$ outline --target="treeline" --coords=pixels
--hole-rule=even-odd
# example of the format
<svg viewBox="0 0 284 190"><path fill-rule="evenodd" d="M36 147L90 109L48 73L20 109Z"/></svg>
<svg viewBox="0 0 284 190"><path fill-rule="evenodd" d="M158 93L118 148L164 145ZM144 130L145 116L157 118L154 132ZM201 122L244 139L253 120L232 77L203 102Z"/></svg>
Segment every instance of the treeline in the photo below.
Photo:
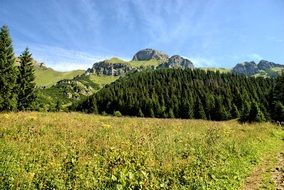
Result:
<svg viewBox="0 0 284 190"><path fill-rule="evenodd" d="M27 47L19 58L19 66L16 65L16 59L13 48L11 39L9 35L9 31L7 26L2 26L0 32L0 111L13 111L20 110L18 111L35 109L36 105L35 106L36 94L34 78L35 80L34 71L32 60L32 57Z"/></svg>
<svg viewBox="0 0 284 190"><path fill-rule="evenodd" d="M240 118L240 121L257 121L259 122L269 120L275 117L271 114L276 104L281 107L280 112L284 113L283 104L283 76L278 78L278 83L275 79L263 78L253 78L244 76L199 70L163 69L153 71L143 72L132 74L118 80L104 88L75 107L76 110L92 113L102 113L111 114L119 112L123 115L146 117L199 119L220 120L227 120L236 118ZM272 94L278 94L281 90L282 95L273 96L272 101Z"/></svg>

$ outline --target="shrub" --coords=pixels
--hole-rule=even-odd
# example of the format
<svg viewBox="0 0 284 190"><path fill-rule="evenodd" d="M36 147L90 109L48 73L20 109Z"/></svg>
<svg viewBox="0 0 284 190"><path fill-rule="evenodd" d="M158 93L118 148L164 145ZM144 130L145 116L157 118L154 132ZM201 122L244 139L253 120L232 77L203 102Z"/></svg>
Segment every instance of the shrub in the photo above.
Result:
<svg viewBox="0 0 284 190"><path fill-rule="evenodd" d="M117 117L122 117L122 115L120 111L114 111L113 115Z"/></svg>

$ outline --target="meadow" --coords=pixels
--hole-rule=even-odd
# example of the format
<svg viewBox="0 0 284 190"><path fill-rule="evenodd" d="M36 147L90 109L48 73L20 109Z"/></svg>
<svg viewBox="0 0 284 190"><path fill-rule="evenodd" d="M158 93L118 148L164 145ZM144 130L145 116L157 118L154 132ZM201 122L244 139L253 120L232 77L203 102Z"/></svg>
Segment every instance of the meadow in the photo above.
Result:
<svg viewBox="0 0 284 190"><path fill-rule="evenodd" d="M0 189L237 189L243 187L247 178L265 158L276 156L283 147L284 141L284 131L277 126L270 123L254 124L240 124L235 120L219 122L199 120L163 119L102 116L77 113L52 113L21 112L17 113L0 113ZM275 188L271 173L264 173L259 181L261 181L260 187L267 188ZM272 166L277 161L272 159Z"/></svg>

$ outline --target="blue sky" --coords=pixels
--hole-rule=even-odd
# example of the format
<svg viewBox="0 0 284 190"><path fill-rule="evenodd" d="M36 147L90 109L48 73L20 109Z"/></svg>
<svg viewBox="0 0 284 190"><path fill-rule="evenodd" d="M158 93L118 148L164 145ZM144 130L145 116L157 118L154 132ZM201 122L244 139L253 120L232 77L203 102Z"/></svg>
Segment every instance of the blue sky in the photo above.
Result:
<svg viewBox="0 0 284 190"><path fill-rule="evenodd" d="M87 69L96 61L115 56L130 60L139 49L152 48L160 50L170 55L178 54L191 59L196 66L203 67L232 67L239 62L264 59L284 64L284 0L158 0L23 0L0 0L0 25L8 24L13 41L15 51L18 55L28 46L33 54L34 58L58 70L69 70L77 68Z"/></svg>

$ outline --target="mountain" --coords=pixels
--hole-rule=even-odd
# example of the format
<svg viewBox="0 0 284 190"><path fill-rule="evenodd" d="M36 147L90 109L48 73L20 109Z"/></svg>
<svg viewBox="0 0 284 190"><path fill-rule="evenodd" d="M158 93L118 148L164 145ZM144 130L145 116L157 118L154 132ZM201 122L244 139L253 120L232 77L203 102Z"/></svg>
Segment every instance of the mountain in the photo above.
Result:
<svg viewBox="0 0 284 190"><path fill-rule="evenodd" d="M278 64L264 60L261 60L257 65L254 61L241 63L237 64L232 70L233 73L238 74L244 74L248 76L257 76L270 77L274 77L278 76L281 70L284 69L284 65Z"/></svg>
<svg viewBox="0 0 284 190"><path fill-rule="evenodd" d="M180 68L184 69L188 68L193 69L194 67L193 63L189 60L182 57L178 55L173 55L175 56L170 57L167 62L160 65L159 67L162 68Z"/></svg>
<svg viewBox="0 0 284 190"><path fill-rule="evenodd" d="M87 69L87 70L85 73L88 75L93 74L102 75L106 75L117 76L124 75L130 71L134 69L132 67L129 63L118 58L111 58L113 59L97 62L95 63L92 68Z"/></svg>
<svg viewBox="0 0 284 190"><path fill-rule="evenodd" d="M144 61L153 59L158 60L164 61L166 62L169 58L170 57L166 54L160 51L148 48L146 49L144 49L139 51L134 55L132 60L135 61Z"/></svg>
<svg viewBox="0 0 284 190"><path fill-rule="evenodd" d="M148 48L139 51L134 55L132 61L125 61L121 59L117 58L113 58L106 60L94 63L92 67L88 69L85 73L86 75L95 74L100 75L119 76L123 76L128 73L133 72L141 71L146 69L167 68L181 68L183 69L188 68L193 69L194 67L193 63L189 60L177 55L170 57L166 54L160 51Z"/></svg>
<svg viewBox="0 0 284 190"><path fill-rule="evenodd" d="M41 67L35 66L35 81L38 86L47 86L47 87L51 86L57 82L61 80L68 79L72 79L77 76L82 74L86 71L82 70L76 70L64 72L57 71L51 68L46 67L42 66Z"/></svg>

